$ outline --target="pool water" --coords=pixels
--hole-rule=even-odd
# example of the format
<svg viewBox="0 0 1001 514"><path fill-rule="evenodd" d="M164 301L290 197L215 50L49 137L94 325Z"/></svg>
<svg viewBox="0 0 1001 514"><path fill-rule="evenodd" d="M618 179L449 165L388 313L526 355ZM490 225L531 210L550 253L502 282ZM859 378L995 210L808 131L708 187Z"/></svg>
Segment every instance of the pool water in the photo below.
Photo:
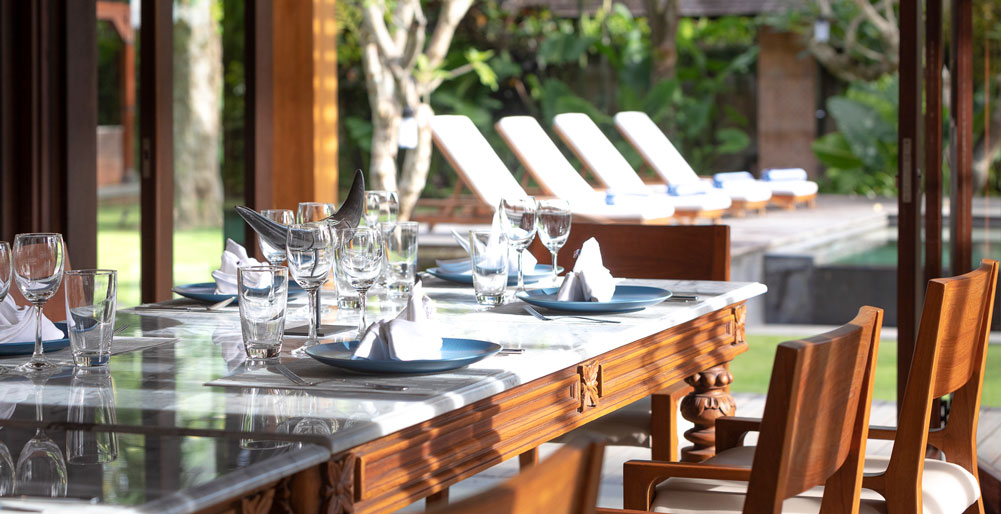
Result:
<svg viewBox="0 0 1001 514"><path fill-rule="evenodd" d="M872 267L897 267L898 246L896 241L889 241L879 245L833 259L830 264ZM973 243L972 252L974 265L978 265L982 259L987 258L1001 260L1001 241L986 242L981 241ZM948 270L950 266L950 250L947 243L943 243L943 269Z"/></svg>

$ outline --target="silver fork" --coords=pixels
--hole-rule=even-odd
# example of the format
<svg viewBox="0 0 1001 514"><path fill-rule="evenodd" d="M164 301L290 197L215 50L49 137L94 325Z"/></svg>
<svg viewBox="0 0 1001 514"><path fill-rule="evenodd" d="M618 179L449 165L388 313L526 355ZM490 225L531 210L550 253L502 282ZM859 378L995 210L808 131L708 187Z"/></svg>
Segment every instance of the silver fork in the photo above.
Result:
<svg viewBox="0 0 1001 514"><path fill-rule="evenodd" d="M573 315L560 315L560 318L572 318L585 320L600 323L618 324L622 322L615 320L599 319ZM557 319L545 316L529 305L525 305L524 309L533 316L538 319L545 321L553 321Z"/></svg>

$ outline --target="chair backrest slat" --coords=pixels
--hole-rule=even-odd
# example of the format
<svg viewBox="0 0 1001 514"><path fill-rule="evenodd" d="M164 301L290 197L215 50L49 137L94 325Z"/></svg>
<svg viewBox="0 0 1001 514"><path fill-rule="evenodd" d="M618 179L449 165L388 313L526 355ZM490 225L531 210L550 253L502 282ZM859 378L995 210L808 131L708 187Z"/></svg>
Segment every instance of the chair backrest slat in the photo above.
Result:
<svg viewBox="0 0 1001 514"><path fill-rule="evenodd" d="M614 118L617 129L641 156L648 165L669 184L674 185L697 182L701 179L663 132L646 113L635 111L618 112Z"/></svg>
<svg viewBox="0 0 1001 514"><path fill-rule="evenodd" d="M606 187L623 191L644 191L646 187L642 180L614 145L588 115L581 113L563 113L555 116L553 120L555 130L571 150L584 164Z"/></svg>
<svg viewBox="0 0 1001 514"><path fill-rule="evenodd" d="M528 196L486 139L468 117L460 115L436 115L431 122L433 141L459 176L481 201L495 209L502 198L516 198Z"/></svg>
<svg viewBox="0 0 1001 514"><path fill-rule="evenodd" d="M841 473L851 477L851 491L858 497L860 486L861 464L868 428L868 417L883 310L864 306L850 323L833 331L808 339L783 343L778 347L761 424L761 432L755 455L743 512L780 512L783 500L816 486L826 484ZM844 494L842 483L824 494Z"/></svg>
<svg viewBox="0 0 1001 514"><path fill-rule="evenodd" d="M588 201L603 200L603 195L597 193L577 171L566 158L535 118L528 116L511 116L503 118L495 124L495 128L515 154L526 169L548 194L574 202L588 203Z"/></svg>
<svg viewBox="0 0 1001 514"><path fill-rule="evenodd" d="M601 248L603 263L615 277L664 279L726 281L730 279L730 231L727 225L697 226L669 226L620 224L612 225L574 222L567 241L558 255L559 265L570 270L574 262L573 254L588 238L595 237ZM549 262L551 257L549 252L536 237L529 249L540 262Z"/></svg>

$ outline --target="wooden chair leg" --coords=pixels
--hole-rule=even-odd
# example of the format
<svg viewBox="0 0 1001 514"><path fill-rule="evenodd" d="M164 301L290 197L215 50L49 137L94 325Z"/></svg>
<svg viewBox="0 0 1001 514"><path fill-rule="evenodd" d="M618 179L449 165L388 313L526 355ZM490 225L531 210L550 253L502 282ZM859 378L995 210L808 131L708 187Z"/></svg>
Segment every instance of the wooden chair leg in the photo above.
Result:
<svg viewBox="0 0 1001 514"><path fill-rule="evenodd" d="M446 488L425 498L425 510L429 510L441 506L447 505L449 501L449 489Z"/></svg>
<svg viewBox="0 0 1001 514"><path fill-rule="evenodd" d="M678 409L679 403L683 397L693 390L686 382L679 382L651 396L651 428L650 426L652 460L677 462L680 458L680 449L678 431Z"/></svg>
<svg viewBox="0 0 1001 514"><path fill-rule="evenodd" d="M524 470L538 463L539 457L538 448L534 448L519 455L519 466L520 470Z"/></svg>

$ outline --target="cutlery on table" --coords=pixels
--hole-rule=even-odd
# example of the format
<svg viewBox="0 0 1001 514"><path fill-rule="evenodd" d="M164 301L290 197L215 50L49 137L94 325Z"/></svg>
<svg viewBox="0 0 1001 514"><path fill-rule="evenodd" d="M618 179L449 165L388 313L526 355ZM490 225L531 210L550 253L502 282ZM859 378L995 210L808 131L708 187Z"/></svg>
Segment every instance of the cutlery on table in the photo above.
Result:
<svg viewBox="0 0 1001 514"><path fill-rule="evenodd" d="M360 388L369 388L377 390L390 391L406 391L410 388L407 386L395 385L370 382L354 382L341 378L333 378L329 379L325 379L324 382L331 381L341 383L352 386L356 385Z"/></svg>
<svg viewBox="0 0 1001 514"><path fill-rule="evenodd" d="M280 363L270 368L277 371L283 375L294 383L298 385L307 386L311 386L316 384L318 382L312 381L308 381L299 376L290 369Z"/></svg>
<svg viewBox="0 0 1001 514"><path fill-rule="evenodd" d="M696 295L679 295L675 294L671 296L665 301L684 302L696 302L700 300L700 297Z"/></svg>
<svg viewBox="0 0 1001 514"><path fill-rule="evenodd" d="M525 348L502 348L498 351L498 355L516 355L525 353Z"/></svg>
<svg viewBox="0 0 1001 514"><path fill-rule="evenodd" d="M206 307L198 306L187 306L183 305L179 306L167 305L140 305L133 308L137 310L154 310L173 311L196 312L214 312L218 311L232 303L236 297L234 296Z"/></svg>
<svg viewBox="0 0 1001 514"><path fill-rule="evenodd" d="M529 305L525 305L524 308L527 312L536 318L545 321L553 321L562 318L572 318L601 323L617 324L622 322L616 320L612 320L592 318L582 316L570 315L559 315L559 318L553 318L545 316Z"/></svg>
<svg viewBox="0 0 1001 514"><path fill-rule="evenodd" d="M130 328L130 324L126 323L121 326L113 330L113 336L115 336L119 335L126 330Z"/></svg>

